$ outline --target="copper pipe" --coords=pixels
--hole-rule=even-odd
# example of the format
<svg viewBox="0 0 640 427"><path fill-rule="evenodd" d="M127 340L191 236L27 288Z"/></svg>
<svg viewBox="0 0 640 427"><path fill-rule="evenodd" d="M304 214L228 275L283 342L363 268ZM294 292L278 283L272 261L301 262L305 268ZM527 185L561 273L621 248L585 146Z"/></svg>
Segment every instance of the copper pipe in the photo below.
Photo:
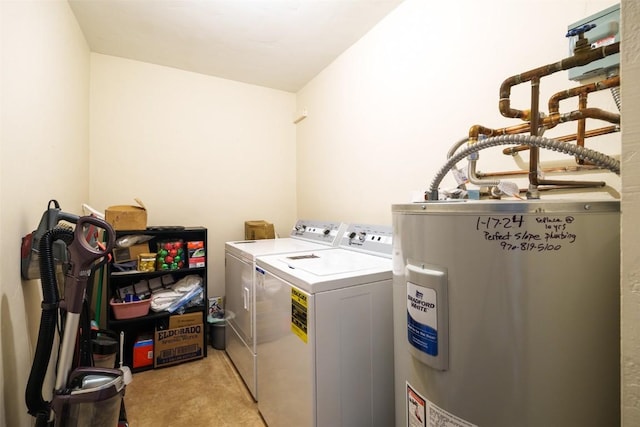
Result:
<svg viewBox="0 0 640 427"><path fill-rule="evenodd" d="M502 84L500 88L499 109L502 115L509 118L520 118L529 122L528 127L532 136L537 136L540 124L539 99L539 87L541 77L560 71L588 64L594 61L619 52L620 47L619 42L595 49L576 49L573 56L561 60L508 78ZM581 187L604 186L605 182L539 180L537 175L539 164L539 147L530 147L529 173L529 186L526 198L539 199L538 185L552 185ZM583 120L587 118L596 118L614 123L619 123L620 117L599 109L588 109L584 103L585 108L566 114L560 115L557 111L542 119L543 126L550 127L566 121ZM510 101L511 87L531 80L531 109L527 111L511 108ZM484 133L488 136L496 135L496 129L486 128L479 125L472 127L469 132L469 144L477 143L479 134ZM584 139L584 128L578 131L577 139Z"/></svg>
<svg viewBox="0 0 640 427"><path fill-rule="evenodd" d="M550 64L510 77L503 82L500 88L499 97L499 109L502 115L509 118L519 118L527 120L527 115L525 111L511 108L510 101L510 97L511 87L531 80L552 74L556 72L579 66L585 65L594 61L619 52L621 43L617 42L613 44L595 49L587 50L583 52L578 52L574 55L561 60L555 63Z"/></svg>
<svg viewBox="0 0 640 427"><path fill-rule="evenodd" d="M610 133L619 132L620 129L619 126L609 126L596 129L585 131L584 138L589 138L608 134ZM514 155L519 152L529 150L529 146L522 145L520 146L512 147L508 147L503 150L503 154L508 155ZM577 139L577 134L571 134L553 138L554 139L562 142L566 142L573 141Z"/></svg>
<svg viewBox="0 0 640 427"><path fill-rule="evenodd" d="M530 136L538 136L539 123L540 119L539 106L540 84L540 77L533 77L531 80L531 105L530 114L531 118L530 123Z"/></svg>
<svg viewBox="0 0 640 427"><path fill-rule="evenodd" d="M542 126L548 129L555 127L559 123L564 122L569 120L559 118L559 102L564 99L618 86L620 85L620 76L616 76L597 82L580 86L556 93L549 100L549 116L542 119ZM514 134L526 132L530 129L529 123L507 127L494 129L485 127L481 125L475 125L470 128L469 133L469 143L477 142L478 137L481 133L488 137L509 134ZM591 118L598 118L615 123L619 123L619 115L617 116L612 113L603 112L603 117L599 117L596 113L591 112L586 114L596 114ZM531 116L531 110L522 110L522 116L528 120ZM509 150L522 151L516 147L507 149ZM525 149L530 149L525 145ZM568 113L571 114L579 114L577 113Z"/></svg>
<svg viewBox="0 0 640 427"><path fill-rule="evenodd" d="M484 135L488 137L491 136L496 136L501 134L499 129L494 129L485 127L481 125L473 125L469 130L469 134L468 143L471 144L477 142L480 134Z"/></svg>
<svg viewBox="0 0 640 427"><path fill-rule="evenodd" d="M544 179L542 180L538 180L537 184L541 186L544 185L570 186L583 188L596 187L603 187L607 184L602 181L575 181L553 180L548 180Z"/></svg>
<svg viewBox="0 0 640 427"><path fill-rule="evenodd" d="M530 149L529 172L529 187L527 194L527 199L539 199L539 194L538 187L542 185L547 185L567 186L584 188L591 187L601 187L607 184L601 181L570 181L538 179L539 157L539 147L533 147ZM578 111L574 111L565 115L560 115L556 114L544 119L543 122L553 122L555 118L559 116L561 123L563 118L568 117L572 120L584 119L588 117L605 119L608 118L615 120L614 115L603 110L597 109L584 108ZM537 136L539 125L539 93L540 77L531 77L531 136ZM615 115L618 121L619 121L619 115Z"/></svg>
<svg viewBox="0 0 640 427"><path fill-rule="evenodd" d="M620 85L620 76L616 76L601 81L589 84L568 89L569 90L562 91L555 94L549 99L548 106L550 115L559 112L559 102L562 100L581 95L586 94L605 89L609 89Z"/></svg>
<svg viewBox="0 0 640 427"><path fill-rule="evenodd" d="M556 113L541 119L542 127L549 129L554 127L558 124L588 118L601 120L616 124L620 124L620 114L610 112L597 108L586 108L562 114ZM532 129L532 125L528 122L517 125L503 128L493 129L478 125L472 126L469 131L469 143L477 142L479 134L483 134L488 137L502 135L523 133ZM617 130L617 127L607 127L601 129L606 129ZM522 151L515 147L508 150ZM567 140L577 139L574 137ZM601 134L610 133L611 132L605 132ZM511 154L511 152L504 154Z"/></svg>
<svg viewBox="0 0 640 427"><path fill-rule="evenodd" d="M548 117L549 121L554 121L556 120L561 123L578 120L584 118L588 118L597 119L620 125L620 114L610 112L597 108L586 108L581 110L577 110L567 113L551 116Z"/></svg>
<svg viewBox="0 0 640 427"><path fill-rule="evenodd" d="M580 165L576 166L556 167L543 168L540 169L545 173L558 173L575 172L588 171L601 170L602 168L598 166L592 165ZM489 172L485 173L481 172L477 172L477 176L480 178L488 178L506 176L522 176L528 174L527 170L521 169L523 170L516 170L496 172Z"/></svg>
<svg viewBox="0 0 640 427"><path fill-rule="evenodd" d="M539 184L538 179L539 153L539 147L531 147L530 151L529 170L528 179L529 177L529 187L527 193L527 198L538 199L539 197L537 188ZM531 78L531 113L530 134L537 137L539 121L539 99L540 77L536 76Z"/></svg>
<svg viewBox="0 0 640 427"><path fill-rule="evenodd" d="M503 150L503 154L508 155L514 155L521 151L527 151L531 148L529 146L521 145L522 146L508 147L504 149Z"/></svg>
<svg viewBox="0 0 640 427"><path fill-rule="evenodd" d="M578 119L577 130L576 144L579 146L584 147L586 126L586 120L587 119L583 118ZM579 98L579 110L581 111L586 110L587 106L587 93L580 93ZM581 165L585 164L583 159L576 158L576 162Z"/></svg>
<svg viewBox="0 0 640 427"><path fill-rule="evenodd" d="M469 143L477 142L478 138L480 134L484 135L488 137L494 136L514 134L518 134L530 131L530 125L528 122L513 126L501 128L494 129L485 127L481 125L475 125L470 128L469 133L469 137L468 139Z"/></svg>
<svg viewBox="0 0 640 427"><path fill-rule="evenodd" d="M609 126L605 127L589 130L585 132L585 138L589 138L603 135L620 131L619 126ZM569 141L576 140L577 136L576 134L570 134L572 135L567 135L559 137L553 139L563 142L567 142Z"/></svg>

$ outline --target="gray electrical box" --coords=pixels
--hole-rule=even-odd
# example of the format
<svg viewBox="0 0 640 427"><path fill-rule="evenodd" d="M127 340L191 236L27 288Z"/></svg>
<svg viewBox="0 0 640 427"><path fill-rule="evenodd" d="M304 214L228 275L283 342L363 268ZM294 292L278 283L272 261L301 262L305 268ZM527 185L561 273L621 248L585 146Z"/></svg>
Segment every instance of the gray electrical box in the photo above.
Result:
<svg viewBox="0 0 640 427"><path fill-rule="evenodd" d="M595 24L595 27L584 33L584 37L590 41L591 49L615 43L620 41L620 5L618 4L574 23L568 26L568 30L570 31L587 24ZM620 54L618 53L598 60L586 65L573 68L568 70L570 80L581 81L595 76L604 75L614 70L619 68L620 58ZM573 50L578 39L578 35L574 35L569 38L569 45L570 55L573 55Z"/></svg>

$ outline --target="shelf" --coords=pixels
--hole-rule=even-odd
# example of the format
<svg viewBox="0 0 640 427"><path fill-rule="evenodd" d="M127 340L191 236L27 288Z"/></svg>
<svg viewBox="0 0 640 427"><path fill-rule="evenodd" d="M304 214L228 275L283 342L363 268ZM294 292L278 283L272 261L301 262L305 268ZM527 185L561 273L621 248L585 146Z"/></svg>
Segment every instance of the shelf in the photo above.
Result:
<svg viewBox="0 0 640 427"><path fill-rule="evenodd" d="M183 242L202 241L204 248L204 267L184 268L172 270L161 270L148 272L142 271L114 271L112 263L107 266L106 285L108 296L105 302L106 323L107 329L117 332L124 332L125 336L124 345L124 363L131 368L133 373L153 369L154 365L133 368L133 347L139 336L148 335L156 337L156 332L169 327L171 316L178 316L177 312L171 313L167 311L157 312L150 310L148 315L127 319L114 319L112 308L108 303L112 296L116 296L120 288L131 287L141 295L147 292L139 290L135 285L144 280L151 280L168 275L172 275L174 284L186 276L194 274L199 276L202 280L203 291L201 295L203 303L197 306L185 308L184 313L202 313L202 326L201 357L207 357L207 336L206 331L207 299L207 229L203 227L186 227L181 228L116 231L116 240L122 237L134 235L144 235L153 237L148 241L149 252L155 252L161 242L173 240L182 240ZM157 355L162 354L163 359L168 352L165 341L160 342L162 351L158 352L156 346L160 345L154 341L154 362ZM177 343L174 351L178 352L184 350L188 341L181 344ZM196 334L191 337L190 343L198 344L200 337ZM179 363L179 359L168 358L168 366ZM185 244L185 256L188 249ZM166 289L171 285L165 285Z"/></svg>
<svg viewBox="0 0 640 427"><path fill-rule="evenodd" d="M169 311L153 312L151 309L148 315L139 317L127 319L116 319L114 318L110 320L110 325L113 327L120 327L138 323L149 322L154 322L160 319L168 319L172 315L176 315L180 314L176 312L172 313L167 312ZM190 307L185 309L184 313L189 313L206 311L207 307L203 305L201 306Z"/></svg>
<svg viewBox="0 0 640 427"><path fill-rule="evenodd" d="M146 272L137 270L131 271L122 272L118 271L110 273L112 278L118 278L123 277L128 278L141 276L153 278L154 277L159 277L168 274L179 274L191 272L195 273L199 273L206 272L206 267L196 267L192 268L187 268L172 270L157 270L150 272Z"/></svg>

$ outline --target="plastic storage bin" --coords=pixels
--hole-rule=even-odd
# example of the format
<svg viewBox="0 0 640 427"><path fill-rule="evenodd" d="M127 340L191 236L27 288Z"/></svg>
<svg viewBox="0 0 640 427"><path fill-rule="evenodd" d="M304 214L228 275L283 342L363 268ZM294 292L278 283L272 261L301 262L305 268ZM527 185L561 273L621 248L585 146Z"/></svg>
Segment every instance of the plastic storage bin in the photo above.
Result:
<svg viewBox="0 0 640 427"><path fill-rule="evenodd" d="M146 299L138 301L118 303L112 298L110 301L111 308L112 307L115 319L121 320L139 317L147 315L150 309L151 299Z"/></svg>

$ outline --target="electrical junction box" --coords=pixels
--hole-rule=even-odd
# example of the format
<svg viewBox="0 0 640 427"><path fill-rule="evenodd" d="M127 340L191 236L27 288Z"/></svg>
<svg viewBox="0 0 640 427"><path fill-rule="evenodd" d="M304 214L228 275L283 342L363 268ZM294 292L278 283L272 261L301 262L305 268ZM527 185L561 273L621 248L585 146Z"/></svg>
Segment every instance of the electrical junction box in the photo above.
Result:
<svg viewBox="0 0 640 427"><path fill-rule="evenodd" d="M620 5L617 4L568 26L569 31L587 24L595 24L595 27L584 33L584 37L589 40L592 49L612 44L620 41ZM568 70L570 80L580 81L600 75L604 75L613 70L619 69L620 59L620 54L618 53L592 62L586 65L572 68ZM569 37L569 47L570 55L573 55L573 50L578 39L577 35Z"/></svg>

